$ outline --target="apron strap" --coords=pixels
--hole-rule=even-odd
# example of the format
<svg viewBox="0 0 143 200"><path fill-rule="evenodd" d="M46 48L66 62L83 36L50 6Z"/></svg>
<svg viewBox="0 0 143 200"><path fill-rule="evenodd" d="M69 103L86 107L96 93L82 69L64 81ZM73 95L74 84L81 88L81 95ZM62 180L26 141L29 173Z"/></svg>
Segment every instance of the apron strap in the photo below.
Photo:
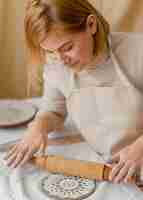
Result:
<svg viewBox="0 0 143 200"><path fill-rule="evenodd" d="M115 69L118 74L121 81L126 85L132 87L137 90L143 94L143 88L133 80L131 78L125 71L123 67L121 69L121 65L120 65L118 60L114 53L113 52L112 47L111 36L109 35L108 39L110 50L110 55L114 65Z"/></svg>

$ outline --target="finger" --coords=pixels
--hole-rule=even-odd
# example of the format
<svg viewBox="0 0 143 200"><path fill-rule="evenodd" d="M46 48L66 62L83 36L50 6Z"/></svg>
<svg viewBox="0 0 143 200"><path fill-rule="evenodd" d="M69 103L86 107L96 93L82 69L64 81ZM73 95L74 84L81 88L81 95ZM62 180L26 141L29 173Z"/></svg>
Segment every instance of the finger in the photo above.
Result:
<svg viewBox="0 0 143 200"><path fill-rule="evenodd" d="M117 163L119 164L115 164L111 171L109 176L109 180L113 181L118 173L119 173L120 169L124 166L124 163L122 162Z"/></svg>
<svg viewBox="0 0 143 200"><path fill-rule="evenodd" d="M7 152L9 152L18 145L17 143L15 144L13 144L8 147Z"/></svg>
<svg viewBox="0 0 143 200"><path fill-rule="evenodd" d="M15 144L10 144L8 148L8 151L12 149L12 148L18 144L19 143L13 143Z"/></svg>
<svg viewBox="0 0 143 200"><path fill-rule="evenodd" d="M28 160L30 160L34 152L33 150L29 150L25 155L23 158L23 159L19 165L20 166L22 166L28 162Z"/></svg>
<svg viewBox="0 0 143 200"><path fill-rule="evenodd" d="M7 165L10 166L11 166L20 152L22 153L23 151L23 153L28 149L26 148L23 147L23 148L19 145L17 145L17 149L16 147L15 152L12 152L14 153L10 155L7 159Z"/></svg>
<svg viewBox="0 0 143 200"><path fill-rule="evenodd" d="M127 174L129 169L129 165L125 164L120 170L118 174L116 176L114 180L117 184L118 183L124 180L124 179Z"/></svg>
<svg viewBox="0 0 143 200"><path fill-rule="evenodd" d="M45 153L47 145L48 144L45 143L41 144L40 149L39 149L41 154L44 155L45 155Z"/></svg>
<svg viewBox="0 0 143 200"><path fill-rule="evenodd" d="M11 168L16 168L19 164L23 158L25 153L27 152L25 151L19 151L17 155L15 160L14 161L11 165Z"/></svg>
<svg viewBox="0 0 143 200"><path fill-rule="evenodd" d="M47 137L44 141L44 147L45 151L48 145L48 142Z"/></svg>
<svg viewBox="0 0 143 200"><path fill-rule="evenodd" d="M136 166L131 166L133 167L130 167L127 174L124 179L125 182L132 182L133 180L134 175L135 176L137 168L136 170Z"/></svg>
<svg viewBox="0 0 143 200"><path fill-rule="evenodd" d="M6 164L9 166L11 166L11 165L14 161L15 160L18 153L17 151L15 152L6 160Z"/></svg>
<svg viewBox="0 0 143 200"><path fill-rule="evenodd" d="M8 158L12 156L10 155L13 155L17 149L17 146L19 145L16 145L14 146L9 150L4 158L5 160L10 159Z"/></svg>
<svg viewBox="0 0 143 200"><path fill-rule="evenodd" d="M107 166L111 168L113 167L113 165L109 163L106 163L106 167Z"/></svg>

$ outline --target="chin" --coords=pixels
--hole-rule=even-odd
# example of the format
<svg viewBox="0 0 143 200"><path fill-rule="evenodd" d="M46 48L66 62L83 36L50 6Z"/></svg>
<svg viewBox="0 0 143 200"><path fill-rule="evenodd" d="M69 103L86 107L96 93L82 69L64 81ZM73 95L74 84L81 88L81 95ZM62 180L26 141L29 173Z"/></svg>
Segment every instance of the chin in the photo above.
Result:
<svg viewBox="0 0 143 200"><path fill-rule="evenodd" d="M75 70L79 68L80 68L80 66L79 62L76 63L68 66L71 68Z"/></svg>
<svg viewBox="0 0 143 200"><path fill-rule="evenodd" d="M87 64L86 63L76 62L75 64L71 65L68 66L76 72L78 72L82 70Z"/></svg>

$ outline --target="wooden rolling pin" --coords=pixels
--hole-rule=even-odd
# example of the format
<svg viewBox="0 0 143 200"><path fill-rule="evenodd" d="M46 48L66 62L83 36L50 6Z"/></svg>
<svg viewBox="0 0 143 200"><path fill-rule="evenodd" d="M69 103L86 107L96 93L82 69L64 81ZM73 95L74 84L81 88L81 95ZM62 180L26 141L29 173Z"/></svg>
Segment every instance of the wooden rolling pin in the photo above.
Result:
<svg viewBox="0 0 143 200"><path fill-rule="evenodd" d="M60 173L69 176L77 176L90 179L92 180L103 181L109 181L109 176L111 169L112 168L104 164L93 162L95 161L89 161L66 159L61 155L48 155L46 156L36 156L32 158L30 162L35 165L42 169L47 170L52 173ZM143 185L142 183L138 181L137 177L132 177L130 181L130 182L136 184L143 192Z"/></svg>
<svg viewBox="0 0 143 200"><path fill-rule="evenodd" d="M52 173L61 173L65 175L74 176L79 176L81 177L90 179L95 180L95 179L99 181L108 180L109 180L109 174L111 170L111 169L109 166L91 161L87 161L66 159L62 156L56 155L51 155L47 156L36 156L31 159L31 162L37 166L43 169L47 170Z"/></svg>

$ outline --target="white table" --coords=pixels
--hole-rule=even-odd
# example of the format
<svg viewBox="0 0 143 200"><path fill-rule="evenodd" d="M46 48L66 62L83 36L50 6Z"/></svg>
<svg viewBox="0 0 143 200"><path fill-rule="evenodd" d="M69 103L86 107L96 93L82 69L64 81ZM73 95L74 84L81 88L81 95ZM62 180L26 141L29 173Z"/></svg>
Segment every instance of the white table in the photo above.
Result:
<svg viewBox="0 0 143 200"><path fill-rule="evenodd" d="M40 172L36 169L30 170L32 169L27 168L23 174L27 174L21 177L21 169L16 169L10 177L0 177L0 197L5 200L51 200L51 198L45 196L40 190L38 184L41 176L46 175L42 172ZM119 199L126 200L143 200L143 194L133 186L126 185L122 184L118 185L105 182L97 183L97 190L91 195L85 199L90 200L121 200ZM104 162L104 158L98 155L85 141L81 143L58 146L49 146L47 150L48 154L61 154L66 157L76 159L93 161ZM20 127L22 128L6 129L0 129L0 144L4 144L4 143L18 139L22 137L27 127ZM31 102L39 106L41 99L30 99L25 101ZM7 101L0 101L1 104ZM12 197L14 194L14 198Z"/></svg>

